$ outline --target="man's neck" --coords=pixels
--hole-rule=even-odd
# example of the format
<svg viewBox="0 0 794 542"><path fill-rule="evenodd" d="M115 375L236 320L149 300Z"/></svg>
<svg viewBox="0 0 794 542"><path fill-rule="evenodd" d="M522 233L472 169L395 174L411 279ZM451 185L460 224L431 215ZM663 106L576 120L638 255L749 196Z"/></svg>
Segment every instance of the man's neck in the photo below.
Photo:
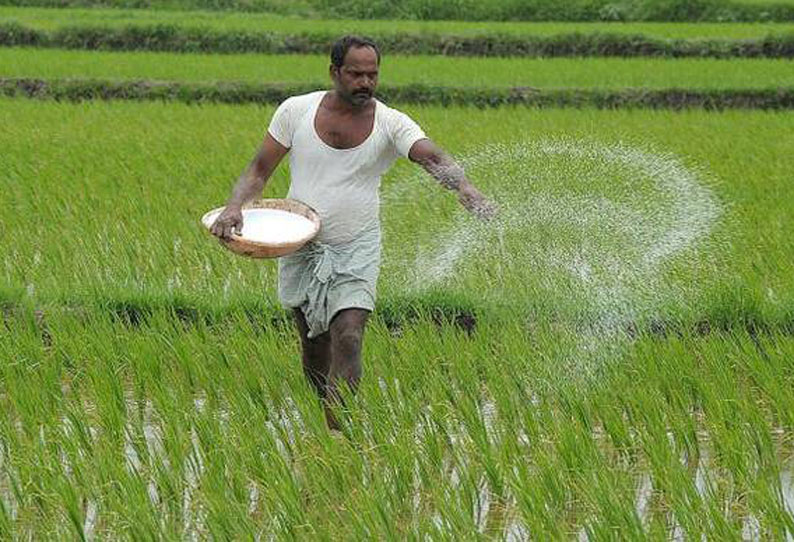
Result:
<svg viewBox="0 0 794 542"><path fill-rule="evenodd" d="M354 116L366 113L370 108L374 102L374 98L371 98L359 106L351 103L342 98L336 90L332 90L329 94L329 98L326 103L325 106L336 113Z"/></svg>

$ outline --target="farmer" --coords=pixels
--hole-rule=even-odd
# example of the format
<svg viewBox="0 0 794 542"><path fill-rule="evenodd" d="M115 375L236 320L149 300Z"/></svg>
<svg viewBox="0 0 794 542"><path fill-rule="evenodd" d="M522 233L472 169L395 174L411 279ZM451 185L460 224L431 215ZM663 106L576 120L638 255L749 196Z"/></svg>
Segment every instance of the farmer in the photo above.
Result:
<svg viewBox="0 0 794 542"><path fill-rule="evenodd" d="M318 212L322 227L316 239L295 253L279 258L278 293L282 305L292 308L300 337L304 373L323 401L329 428L338 428L328 404L340 401L339 386L345 383L354 391L360 378L362 338L367 318L374 307L381 248L378 189L382 175L400 155L418 163L444 187L455 192L462 206L484 219L490 217L494 208L466 178L463 170L453 159L432 142L411 118L373 98L379 76L380 52L373 40L347 35L332 45L330 71L334 89L290 97L276 108L259 152L238 180L224 210L212 226L212 234L228 240L233 231L242 231L242 205L261 193L272 172L289 151L291 181L288 197L304 202Z"/></svg>

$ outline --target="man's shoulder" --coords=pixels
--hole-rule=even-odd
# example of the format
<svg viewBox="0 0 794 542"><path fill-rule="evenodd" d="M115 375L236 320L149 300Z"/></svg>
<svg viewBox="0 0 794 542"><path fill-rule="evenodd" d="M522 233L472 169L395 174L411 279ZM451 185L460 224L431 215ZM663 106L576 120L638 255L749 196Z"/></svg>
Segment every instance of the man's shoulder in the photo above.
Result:
<svg viewBox="0 0 794 542"><path fill-rule="evenodd" d="M296 108L298 109L307 107L322 96L326 91L314 91L308 93L290 96L281 102L281 106L291 108Z"/></svg>
<svg viewBox="0 0 794 542"><path fill-rule="evenodd" d="M402 112L395 108L390 106L386 103L380 100L376 99L378 107L379 112L389 117L396 115L402 114Z"/></svg>
<svg viewBox="0 0 794 542"><path fill-rule="evenodd" d="M400 110L390 106L381 101L378 101L378 113L386 124L392 128L397 129L406 125L407 124L415 124L415 122L411 116Z"/></svg>

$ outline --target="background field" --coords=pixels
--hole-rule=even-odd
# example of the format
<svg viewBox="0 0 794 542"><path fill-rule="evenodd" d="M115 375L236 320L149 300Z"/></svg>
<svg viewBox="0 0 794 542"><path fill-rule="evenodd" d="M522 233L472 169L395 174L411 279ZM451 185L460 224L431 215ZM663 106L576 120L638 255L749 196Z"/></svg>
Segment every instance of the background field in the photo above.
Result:
<svg viewBox="0 0 794 542"><path fill-rule="evenodd" d="M341 34L351 32L370 34L428 33L472 36L486 34L502 34L514 36L601 32L637 34L666 38L756 38L768 35L794 32L794 23L676 23L654 22L617 24L601 22L571 23L537 22L478 22L423 20L377 20L327 19L319 20L266 13L250 13L206 11L163 11L120 9L73 9L63 10L48 8L14 7L0 6L0 21L15 22L37 29L53 30L69 26L100 26L115 27L128 26L175 25L181 27L197 27L231 31L236 30L264 32Z"/></svg>
<svg viewBox="0 0 794 542"><path fill-rule="evenodd" d="M456 57L391 55L384 58L380 78L387 85L423 84L428 86L493 87L529 86L543 88L649 88L738 89L794 87L794 62L786 59L627 59L616 58L586 59L460 58ZM324 55L203 55L193 54L92 52L38 49L0 48L0 77L91 78L110 80L144 80L208 82L312 83L327 87L329 59Z"/></svg>
<svg viewBox="0 0 794 542"><path fill-rule="evenodd" d="M241 539L652 539L779 540L794 537L794 248L792 62L785 37L761 44L784 58L463 58L385 53L380 83L398 88L422 84L411 100L447 103L447 107L393 102L463 164L472 181L497 203L500 215L488 224L475 220L415 165L400 159L381 182L384 248L378 303L364 341L364 375L358 396L346 398L342 434L331 435L301 370L297 333L276 298L276 262L245 260L224 250L198 223L203 212L222 203L262 139L275 105L185 104L187 89L157 94L154 80L219 89L327 85L327 55L201 54L97 51L90 40L73 46L89 50L0 47L0 78L5 92L19 86L36 99L0 97L0 538L34 539L202 538ZM766 35L792 34L793 24L560 23L363 20L386 10L387 2L346 2L347 19L318 19L332 4L321 0L236 3L177 0L153 5L218 11L0 8L0 33L19 32L10 21L54 35L69 27L94 28L101 37L118 28L203 28L194 34L270 32L289 40L358 30L412 40L414 35L485 36L493 42L574 33L672 38L728 40L758 48ZM391 2L390 18L461 17L571 19L642 19L785 20L793 4L643 1L563 2ZM500 98L514 86L532 92L647 94L665 89L707 96L703 102L650 101L571 102L568 109L510 106ZM729 111L707 111L723 93L768 95L769 101L735 101ZM283 163L265 190L265 197L285 196L290 178ZM45 86L74 85L79 103L46 99ZM133 92L98 101L113 84L153 90L146 103ZM457 107L433 95L444 88L459 88ZM272 9L271 13L233 13L233 8Z"/></svg>

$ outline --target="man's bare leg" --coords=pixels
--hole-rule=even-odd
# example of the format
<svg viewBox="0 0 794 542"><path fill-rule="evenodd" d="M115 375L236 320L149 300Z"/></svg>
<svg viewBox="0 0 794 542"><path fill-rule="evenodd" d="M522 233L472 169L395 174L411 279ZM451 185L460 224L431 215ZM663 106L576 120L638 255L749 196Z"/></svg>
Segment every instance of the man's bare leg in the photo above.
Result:
<svg viewBox="0 0 794 542"><path fill-rule="evenodd" d="M343 309L336 314L332 320L329 331L313 338L308 338L308 325L300 308L294 308L293 314L300 335L304 373L323 403L327 424L330 429L339 429L339 425L330 410L329 403L339 401L337 383L344 382L355 392L361 375L361 348L364 328L370 312L363 309Z"/></svg>
<svg viewBox="0 0 794 542"><path fill-rule="evenodd" d="M302 311L298 308L293 308L293 315L299 332L301 343L303 368L306 378L314 388L320 399L325 400L327 394L328 378L331 362L331 336L329 331L313 338L308 338L308 326Z"/></svg>
<svg viewBox="0 0 794 542"><path fill-rule="evenodd" d="M327 401L340 404L339 386L344 383L355 393L362 373L361 355L363 335L369 314L369 310L354 308L340 310L335 314L330 324L331 362L328 375ZM326 415L329 425L333 429L339 429L339 424L327 408Z"/></svg>

